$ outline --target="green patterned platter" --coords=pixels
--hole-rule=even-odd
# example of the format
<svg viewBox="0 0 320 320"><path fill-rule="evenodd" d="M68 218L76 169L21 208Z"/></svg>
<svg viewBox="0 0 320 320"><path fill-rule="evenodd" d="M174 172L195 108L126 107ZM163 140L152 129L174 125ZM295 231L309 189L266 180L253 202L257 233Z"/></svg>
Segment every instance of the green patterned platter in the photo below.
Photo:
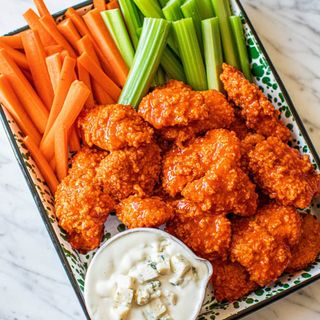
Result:
<svg viewBox="0 0 320 320"><path fill-rule="evenodd" d="M83 299L83 290L85 274L94 252L83 255L72 249L66 239L66 235L59 227L55 219L53 198L41 175L22 141L22 135L12 118L4 109L0 107L1 118L14 152L41 214L50 236L87 317L89 319ZM249 52L252 71L254 80L273 103L281 112L282 119L292 133L291 144L301 152L309 156L316 169L320 171L320 161L297 113L283 85L244 11L239 0L231 0L233 13L242 17ZM237 319L266 305L320 278L320 258L312 266L300 273L283 275L273 286L261 288L243 299L229 303L219 303L214 299L214 295L211 287L208 288L204 305L198 319L204 320L211 319L219 320L226 319ZM115 216L111 214L105 225L104 241L125 229L124 225L119 222ZM306 211L320 216L320 202L314 201ZM90 1L78 5L75 9L90 7ZM63 16L63 12L56 15L56 17ZM22 31L21 29L14 32L15 33Z"/></svg>

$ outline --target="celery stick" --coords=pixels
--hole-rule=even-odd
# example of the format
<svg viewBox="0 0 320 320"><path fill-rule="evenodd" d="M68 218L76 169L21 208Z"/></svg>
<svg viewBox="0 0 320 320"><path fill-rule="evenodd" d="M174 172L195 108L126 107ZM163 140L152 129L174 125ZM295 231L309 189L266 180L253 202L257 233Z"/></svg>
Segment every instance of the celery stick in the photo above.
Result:
<svg viewBox="0 0 320 320"><path fill-rule="evenodd" d="M221 35L222 44L223 48L224 58L227 63L235 67L239 68L239 64L238 60L236 47L234 41L233 35L230 24L229 19L230 14L231 16L229 1L227 0L212 0L212 2L216 16L220 19L219 20Z"/></svg>
<svg viewBox="0 0 320 320"><path fill-rule="evenodd" d="M136 30L140 27L142 27L143 22L140 16L139 11L135 4L132 0L118 0L122 14L124 18L131 40L133 44L134 48L137 48L139 40L139 38L136 32Z"/></svg>
<svg viewBox="0 0 320 320"><path fill-rule="evenodd" d="M161 58L161 65L169 77L169 78L179 80L185 82L186 82L186 78L184 70L182 65L180 61L168 46L166 46L166 47Z"/></svg>
<svg viewBox="0 0 320 320"><path fill-rule="evenodd" d="M168 21L176 21L184 18L181 10L180 8L181 4L182 6L183 0L170 0L162 10L165 17Z"/></svg>
<svg viewBox="0 0 320 320"><path fill-rule="evenodd" d="M129 68L131 68L134 57L134 49L131 42L129 35L126 28L121 14L120 9L115 9L111 10L106 10L100 13L115 43L124 60Z"/></svg>
<svg viewBox="0 0 320 320"><path fill-rule="evenodd" d="M165 7L169 0L159 0L160 5L162 8Z"/></svg>
<svg viewBox="0 0 320 320"><path fill-rule="evenodd" d="M248 55L246 44L246 42L243 30L241 19L239 16L232 16L229 18L234 37L236 41L236 44L238 52L238 57L239 55L241 69L247 79L250 81L252 80L252 77Z"/></svg>
<svg viewBox="0 0 320 320"><path fill-rule="evenodd" d="M201 18L201 20L207 19L215 16L211 1L212 0L200 0L202 1L197 1L198 8Z"/></svg>
<svg viewBox="0 0 320 320"><path fill-rule="evenodd" d="M145 18L141 35L136 53L131 70L130 71L126 82L121 93L118 103L121 104L131 105L136 108L137 108L142 98L147 92L151 84L160 62L161 57L165 48L170 28L170 22L163 19Z"/></svg>
<svg viewBox="0 0 320 320"><path fill-rule="evenodd" d="M185 18L192 18L196 31L199 43L201 50L203 49L202 46L202 40L201 21L201 17L198 8L197 1L199 0L188 0L184 2L185 3L181 6L181 10Z"/></svg>
<svg viewBox="0 0 320 320"><path fill-rule="evenodd" d="M164 18L164 16L161 8L157 0L134 0L135 3L145 17L154 18ZM174 39L170 33L168 39L168 44L177 55L178 55L178 50L176 45Z"/></svg>
<svg viewBox="0 0 320 320"><path fill-rule="evenodd" d="M157 71L151 85L153 87L155 87L163 85L166 81L166 76L164 70L160 67L162 66L160 66Z"/></svg>
<svg viewBox="0 0 320 320"><path fill-rule="evenodd" d="M216 17L208 19L202 21L202 30L204 46L204 52L206 68L208 88L211 89L215 89L222 92L222 85L219 77L221 73L222 69L223 58L222 51L220 34L219 23L219 18Z"/></svg>
<svg viewBox="0 0 320 320"><path fill-rule="evenodd" d="M182 62L187 79L187 83L191 85L195 90L207 90L207 84L204 64L202 58L201 52L198 41L197 36L192 18L186 18L178 21L173 22L173 27L176 37Z"/></svg>

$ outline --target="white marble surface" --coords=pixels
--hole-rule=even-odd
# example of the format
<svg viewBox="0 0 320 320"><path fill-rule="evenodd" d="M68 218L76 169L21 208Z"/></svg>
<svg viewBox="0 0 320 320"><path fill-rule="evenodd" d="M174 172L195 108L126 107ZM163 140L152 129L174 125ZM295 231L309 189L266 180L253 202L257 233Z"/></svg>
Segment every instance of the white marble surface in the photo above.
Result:
<svg viewBox="0 0 320 320"><path fill-rule="evenodd" d="M12 152L2 126L0 126L0 320L46 319L51 320L84 319L81 309L55 251ZM245 8L282 78L294 102L300 113L318 151L320 150L320 0L242 0ZM309 320L320 319L320 281L280 301L273 304L245 319L274 319ZM32 0L0 0L0 35L24 24L21 14L32 4ZM77 2L77 0L47 0L48 7L54 12Z"/></svg>

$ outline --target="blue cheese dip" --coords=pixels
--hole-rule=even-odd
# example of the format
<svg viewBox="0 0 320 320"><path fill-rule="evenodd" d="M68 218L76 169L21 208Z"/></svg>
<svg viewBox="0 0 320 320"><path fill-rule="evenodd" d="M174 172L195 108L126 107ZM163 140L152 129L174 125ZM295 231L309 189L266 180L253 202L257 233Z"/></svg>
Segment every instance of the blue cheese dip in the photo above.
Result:
<svg viewBox="0 0 320 320"><path fill-rule="evenodd" d="M197 257L183 244L179 240L164 232L156 229L134 229L120 234L109 241L99 250L91 263L86 276L85 287L85 298L88 311L92 320L191 320L195 319L200 310L204 297L206 287L212 272L211 264L207 261Z"/></svg>

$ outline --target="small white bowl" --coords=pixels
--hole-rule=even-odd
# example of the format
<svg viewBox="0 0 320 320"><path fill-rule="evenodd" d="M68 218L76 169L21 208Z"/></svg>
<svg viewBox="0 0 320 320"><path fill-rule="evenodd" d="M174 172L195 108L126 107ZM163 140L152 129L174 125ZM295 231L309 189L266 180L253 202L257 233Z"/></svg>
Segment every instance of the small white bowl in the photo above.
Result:
<svg viewBox="0 0 320 320"><path fill-rule="evenodd" d="M90 287L91 276L94 272L95 265L98 260L100 255L114 242L121 238L126 237L133 233L139 233L144 232L155 234L168 239L174 242L179 245L185 253L195 260L204 264L207 268L207 277L203 279L202 284L200 288L201 291L199 300L195 305L194 309L195 311L193 315L188 319L182 319L185 320L195 320L199 314L205 298L206 289L210 280L213 271L211 263L208 260L201 258L194 254L192 250L188 247L181 241L168 233L158 229L148 228L137 228L133 229L127 230L116 235L107 241L99 248L91 262L87 271L85 279L84 294L85 301L87 310L89 314L91 319L94 320L93 315L89 302L90 300L88 290L89 285Z"/></svg>

